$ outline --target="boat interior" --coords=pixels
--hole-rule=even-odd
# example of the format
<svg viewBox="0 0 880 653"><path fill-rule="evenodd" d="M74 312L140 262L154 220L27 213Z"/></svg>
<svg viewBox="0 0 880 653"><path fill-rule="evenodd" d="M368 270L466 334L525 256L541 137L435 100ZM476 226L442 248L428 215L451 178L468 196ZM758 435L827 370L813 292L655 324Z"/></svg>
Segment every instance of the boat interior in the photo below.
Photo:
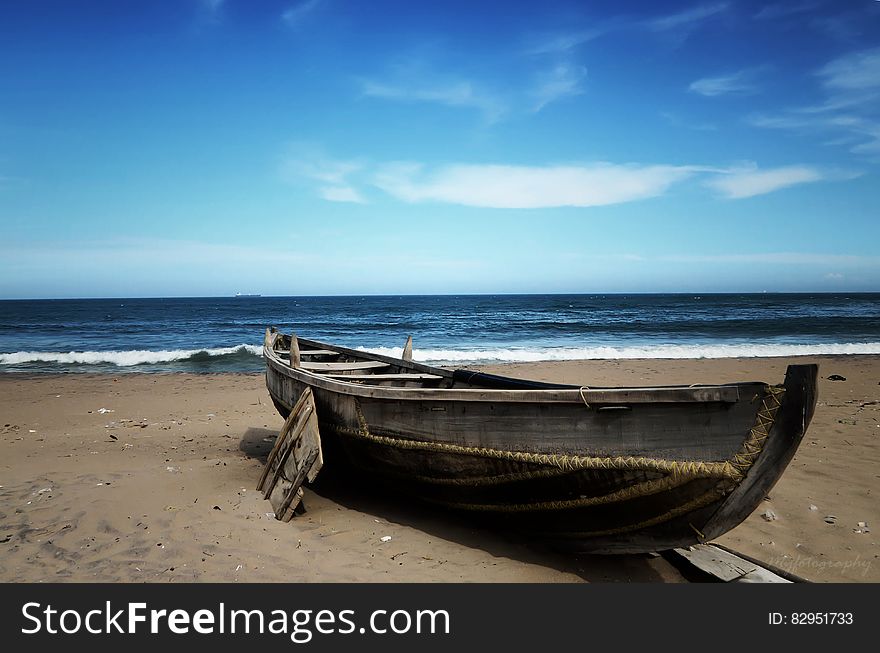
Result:
<svg viewBox="0 0 880 653"><path fill-rule="evenodd" d="M418 363L412 360L412 338L407 338L401 360L368 352L297 338L291 352L291 336L278 333L271 345L272 352L284 363L327 378L357 384L391 387L413 387L447 389L571 389L579 386L547 383L504 377L466 369L447 370Z"/></svg>
<svg viewBox="0 0 880 653"><path fill-rule="evenodd" d="M389 387L410 387L448 389L529 390L584 390L582 386L567 384L559 384L506 377L468 369L446 369L429 366L412 360L412 337L408 338L403 349L402 358L395 358L273 332L267 332L267 344L276 358L284 364L330 379L356 384ZM721 391L718 399L724 401L737 401L736 386L749 384L726 384L718 387ZM704 386L665 386L669 389L705 387ZM593 391L607 389L591 385ZM295 345L291 349L292 338Z"/></svg>

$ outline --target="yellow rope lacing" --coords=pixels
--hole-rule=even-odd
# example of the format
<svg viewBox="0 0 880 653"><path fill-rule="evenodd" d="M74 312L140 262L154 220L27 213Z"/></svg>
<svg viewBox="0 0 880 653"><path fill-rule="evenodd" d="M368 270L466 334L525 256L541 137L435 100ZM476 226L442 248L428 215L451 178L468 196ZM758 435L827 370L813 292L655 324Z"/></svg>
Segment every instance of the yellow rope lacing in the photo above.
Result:
<svg viewBox="0 0 880 653"><path fill-rule="evenodd" d="M379 444L407 450L416 450L483 457L539 465L554 468L478 478L446 479L412 478L432 483L471 486L492 485L585 470L633 470L665 473L665 477L644 482L601 496L552 501L514 504L477 504L441 502L467 510L483 510L497 512L518 512L571 509L619 502L669 490L696 479L715 479L719 481L715 488L685 504L649 520L617 529L590 533L596 535L617 533L657 524L708 504L727 493L732 482L741 481L762 451L774 423L785 389L781 387L767 386L753 426L739 451L730 459L722 462L674 461L644 457L598 457L511 451L407 439L371 433L357 398L355 402L359 429L333 425L335 431Z"/></svg>

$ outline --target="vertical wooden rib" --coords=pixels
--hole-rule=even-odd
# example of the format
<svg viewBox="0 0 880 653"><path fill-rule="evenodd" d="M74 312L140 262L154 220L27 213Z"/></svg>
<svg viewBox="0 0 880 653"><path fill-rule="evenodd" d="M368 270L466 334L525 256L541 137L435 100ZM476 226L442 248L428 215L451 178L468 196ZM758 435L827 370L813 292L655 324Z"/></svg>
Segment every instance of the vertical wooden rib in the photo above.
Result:
<svg viewBox="0 0 880 653"><path fill-rule="evenodd" d="M290 363L291 367L295 368L299 368L301 365L301 359L297 336L295 333L291 333L290 352L289 351L290 359Z"/></svg>

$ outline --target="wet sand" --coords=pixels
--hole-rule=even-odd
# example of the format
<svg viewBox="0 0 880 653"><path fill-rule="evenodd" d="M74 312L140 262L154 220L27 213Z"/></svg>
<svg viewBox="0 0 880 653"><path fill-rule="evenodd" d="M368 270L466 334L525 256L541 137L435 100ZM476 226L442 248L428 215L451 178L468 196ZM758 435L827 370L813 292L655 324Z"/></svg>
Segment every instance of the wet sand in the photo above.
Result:
<svg viewBox="0 0 880 653"><path fill-rule="evenodd" d="M544 550L508 536L487 531L443 513L327 474L305 493L307 512L286 525L273 519L268 503L253 489L282 420L271 405L261 375L122 375L0 376L0 581L246 582L297 581L487 582L684 581L682 574L662 558L651 556L575 556ZM801 449L763 507L718 542L810 579L820 581L879 581L880 573L876 535L880 478L880 356L810 357L820 364L820 404ZM517 376L588 385L640 385L751 380L781 381L788 358L660 361L576 361L504 365L481 369ZM760 517L768 509L777 516L772 522ZM827 381L830 374L845 376L847 381Z"/></svg>

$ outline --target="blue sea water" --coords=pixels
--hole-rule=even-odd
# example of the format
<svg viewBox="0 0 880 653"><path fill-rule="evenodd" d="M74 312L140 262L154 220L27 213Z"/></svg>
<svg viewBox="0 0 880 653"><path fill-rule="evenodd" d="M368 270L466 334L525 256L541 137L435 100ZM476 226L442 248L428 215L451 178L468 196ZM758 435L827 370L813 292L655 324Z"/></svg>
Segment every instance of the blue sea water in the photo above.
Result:
<svg viewBox="0 0 880 653"><path fill-rule="evenodd" d="M433 363L450 364L599 358L717 358L739 356L783 356L823 354L880 353L880 293L863 294L747 294L523 295L278 297L51 300L0 300L0 372L80 372L117 373L125 371L252 372L263 370L260 351L265 327L270 326L308 338L394 355L399 354L407 335L414 336L414 359Z"/></svg>

